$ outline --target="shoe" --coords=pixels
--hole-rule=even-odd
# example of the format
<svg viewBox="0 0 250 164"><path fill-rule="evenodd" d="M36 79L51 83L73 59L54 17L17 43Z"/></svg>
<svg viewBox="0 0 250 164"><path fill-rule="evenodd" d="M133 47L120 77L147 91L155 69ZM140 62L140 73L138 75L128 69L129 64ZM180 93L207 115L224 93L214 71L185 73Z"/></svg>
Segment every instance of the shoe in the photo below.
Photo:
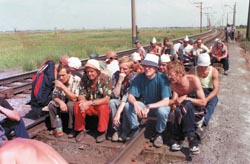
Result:
<svg viewBox="0 0 250 164"><path fill-rule="evenodd" d="M99 143L100 143L106 140L106 132L102 132L101 134L100 132L96 139L96 142Z"/></svg>
<svg viewBox="0 0 250 164"><path fill-rule="evenodd" d="M53 129L49 131L49 135L54 135L55 137L56 133L56 129Z"/></svg>
<svg viewBox="0 0 250 164"><path fill-rule="evenodd" d="M155 138L153 143L155 147L159 148L163 146L163 141L162 136L159 132Z"/></svg>
<svg viewBox="0 0 250 164"><path fill-rule="evenodd" d="M68 138L74 138L76 136L76 132L73 130L72 129L68 135Z"/></svg>
<svg viewBox="0 0 250 164"><path fill-rule="evenodd" d="M85 130L83 131L82 131L77 135L75 139L76 139L76 142L80 142L83 141L83 140L86 136L87 134Z"/></svg>
<svg viewBox="0 0 250 164"><path fill-rule="evenodd" d="M130 134L129 133L130 138L134 138L139 132L139 127L135 127L137 128L131 129Z"/></svg>
<svg viewBox="0 0 250 164"><path fill-rule="evenodd" d="M116 142L118 141L119 135L118 137L118 132L114 132L114 134L112 136L111 141Z"/></svg>
<svg viewBox="0 0 250 164"><path fill-rule="evenodd" d="M118 139L119 142L125 142L131 139L130 138L129 136L126 135L128 134L122 133Z"/></svg>
<svg viewBox="0 0 250 164"><path fill-rule="evenodd" d="M190 148L190 153L196 155L200 153L200 150L198 146L194 146Z"/></svg>
<svg viewBox="0 0 250 164"><path fill-rule="evenodd" d="M171 146L171 150L174 151L180 151L182 149L183 145L182 141L178 141L174 142Z"/></svg>
<svg viewBox="0 0 250 164"><path fill-rule="evenodd" d="M196 137L188 137L190 152L190 153L195 155L200 153L200 150L198 145L198 141Z"/></svg>

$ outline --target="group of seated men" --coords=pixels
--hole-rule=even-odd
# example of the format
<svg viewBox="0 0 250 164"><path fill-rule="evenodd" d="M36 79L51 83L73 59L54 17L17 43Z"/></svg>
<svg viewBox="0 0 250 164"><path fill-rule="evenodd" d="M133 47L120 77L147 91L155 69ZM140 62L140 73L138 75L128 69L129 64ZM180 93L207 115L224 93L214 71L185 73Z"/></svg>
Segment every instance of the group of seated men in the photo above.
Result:
<svg viewBox="0 0 250 164"><path fill-rule="evenodd" d="M53 99L49 105L49 112L52 130L50 134L54 134L56 126L55 118L59 111L68 113L68 127L70 131L68 138L75 138L79 142L85 139L86 133L86 116L98 116L98 121L96 142L99 143L105 141L107 136L107 130L112 131L111 140L124 142L138 133L140 128L140 120L149 116L156 116L155 134L152 136L153 146L160 147L163 145L164 137L163 133L166 129L169 113L174 111L175 117L173 133L174 138L170 148L174 151L181 150L185 138L187 137L189 143L190 153L197 154L200 152L199 147L199 139L203 138L204 127L208 126L209 121L218 101L217 95L219 88L219 75L218 70L211 66L211 60L209 52L197 52L196 66L187 73L184 67L183 61L168 54L158 54L159 50L152 50L144 55L139 45L138 48L139 52L135 52L129 56L125 56L118 59L118 55L113 51L107 52L105 61L97 59L98 54L91 54L90 58L84 66L85 71L82 76L74 74L68 64L60 64L57 68L57 80L55 80L55 88L53 92ZM142 43L137 40L135 45Z"/></svg>

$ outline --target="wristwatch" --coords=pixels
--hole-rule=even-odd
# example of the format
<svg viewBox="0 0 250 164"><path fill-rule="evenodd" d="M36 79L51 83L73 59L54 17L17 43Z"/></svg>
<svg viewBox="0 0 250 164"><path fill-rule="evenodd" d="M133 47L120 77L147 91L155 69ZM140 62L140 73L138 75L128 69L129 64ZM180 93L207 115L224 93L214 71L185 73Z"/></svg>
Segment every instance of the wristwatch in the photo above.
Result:
<svg viewBox="0 0 250 164"><path fill-rule="evenodd" d="M148 105L147 103L146 108L150 109L149 104Z"/></svg>

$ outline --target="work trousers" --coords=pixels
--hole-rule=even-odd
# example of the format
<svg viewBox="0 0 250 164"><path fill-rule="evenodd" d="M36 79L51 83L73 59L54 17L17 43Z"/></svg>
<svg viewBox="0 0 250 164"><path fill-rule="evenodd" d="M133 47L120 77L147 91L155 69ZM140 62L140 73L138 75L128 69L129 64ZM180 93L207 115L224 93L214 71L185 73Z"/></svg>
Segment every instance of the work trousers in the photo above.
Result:
<svg viewBox="0 0 250 164"><path fill-rule="evenodd" d="M60 110L60 106L59 108L55 103L56 102L50 102L48 106L49 110L50 120L51 124L51 128L56 128L56 115L59 115ZM69 101L66 103L68 110L68 127L69 129L73 129L74 121L74 103L73 101ZM63 123L63 120L62 121Z"/></svg>
<svg viewBox="0 0 250 164"><path fill-rule="evenodd" d="M212 58L212 63L221 63L223 66L224 71L230 70L229 69L229 60L227 56L226 58L224 58L219 61L218 62L216 58Z"/></svg>
<svg viewBox="0 0 250 164"><path fill-rule="evenodd" d="M110 110L108 104L97 105L93 105L89 106L89 107L85 112L81 112L80 108L79 107L79 103L77 102L75 102L74 112L75 116L75 122L74 127L76 131L81 131L85 130L85 125L86 125L85 121L86 115L91 116L95 115L98 116L99 121L98 122L98 132L105 132L107 131L110 115Z"/></svg>
<svg viewBox="0 0 250 164"><path fill-rule="evenodd" d="M192 103L191 101L185 100L181 105L176 108L175 113L175 121L173 130L173 134L174 136L179 138L179 140L184 140L185 137L194 137L195 135L195 107Z"/></svg>

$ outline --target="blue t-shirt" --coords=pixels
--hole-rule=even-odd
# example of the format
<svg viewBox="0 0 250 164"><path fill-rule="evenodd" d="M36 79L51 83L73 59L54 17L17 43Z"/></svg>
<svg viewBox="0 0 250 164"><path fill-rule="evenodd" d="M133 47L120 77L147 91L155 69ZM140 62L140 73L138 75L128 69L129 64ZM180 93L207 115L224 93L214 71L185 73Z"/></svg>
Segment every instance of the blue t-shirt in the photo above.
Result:
<svg viewBox="0 0 250 164"><path fill-rule="evenodd" d="M136 97L138 99L146 104L153 103L157 102L165 98L169 97L173 96L172 95L168 79L166 75L160 72L157 72L155 77L152 79L148 79L144 73L142 73L136 76L132 83L132 85L130 88L129 93Z"/></svg>

